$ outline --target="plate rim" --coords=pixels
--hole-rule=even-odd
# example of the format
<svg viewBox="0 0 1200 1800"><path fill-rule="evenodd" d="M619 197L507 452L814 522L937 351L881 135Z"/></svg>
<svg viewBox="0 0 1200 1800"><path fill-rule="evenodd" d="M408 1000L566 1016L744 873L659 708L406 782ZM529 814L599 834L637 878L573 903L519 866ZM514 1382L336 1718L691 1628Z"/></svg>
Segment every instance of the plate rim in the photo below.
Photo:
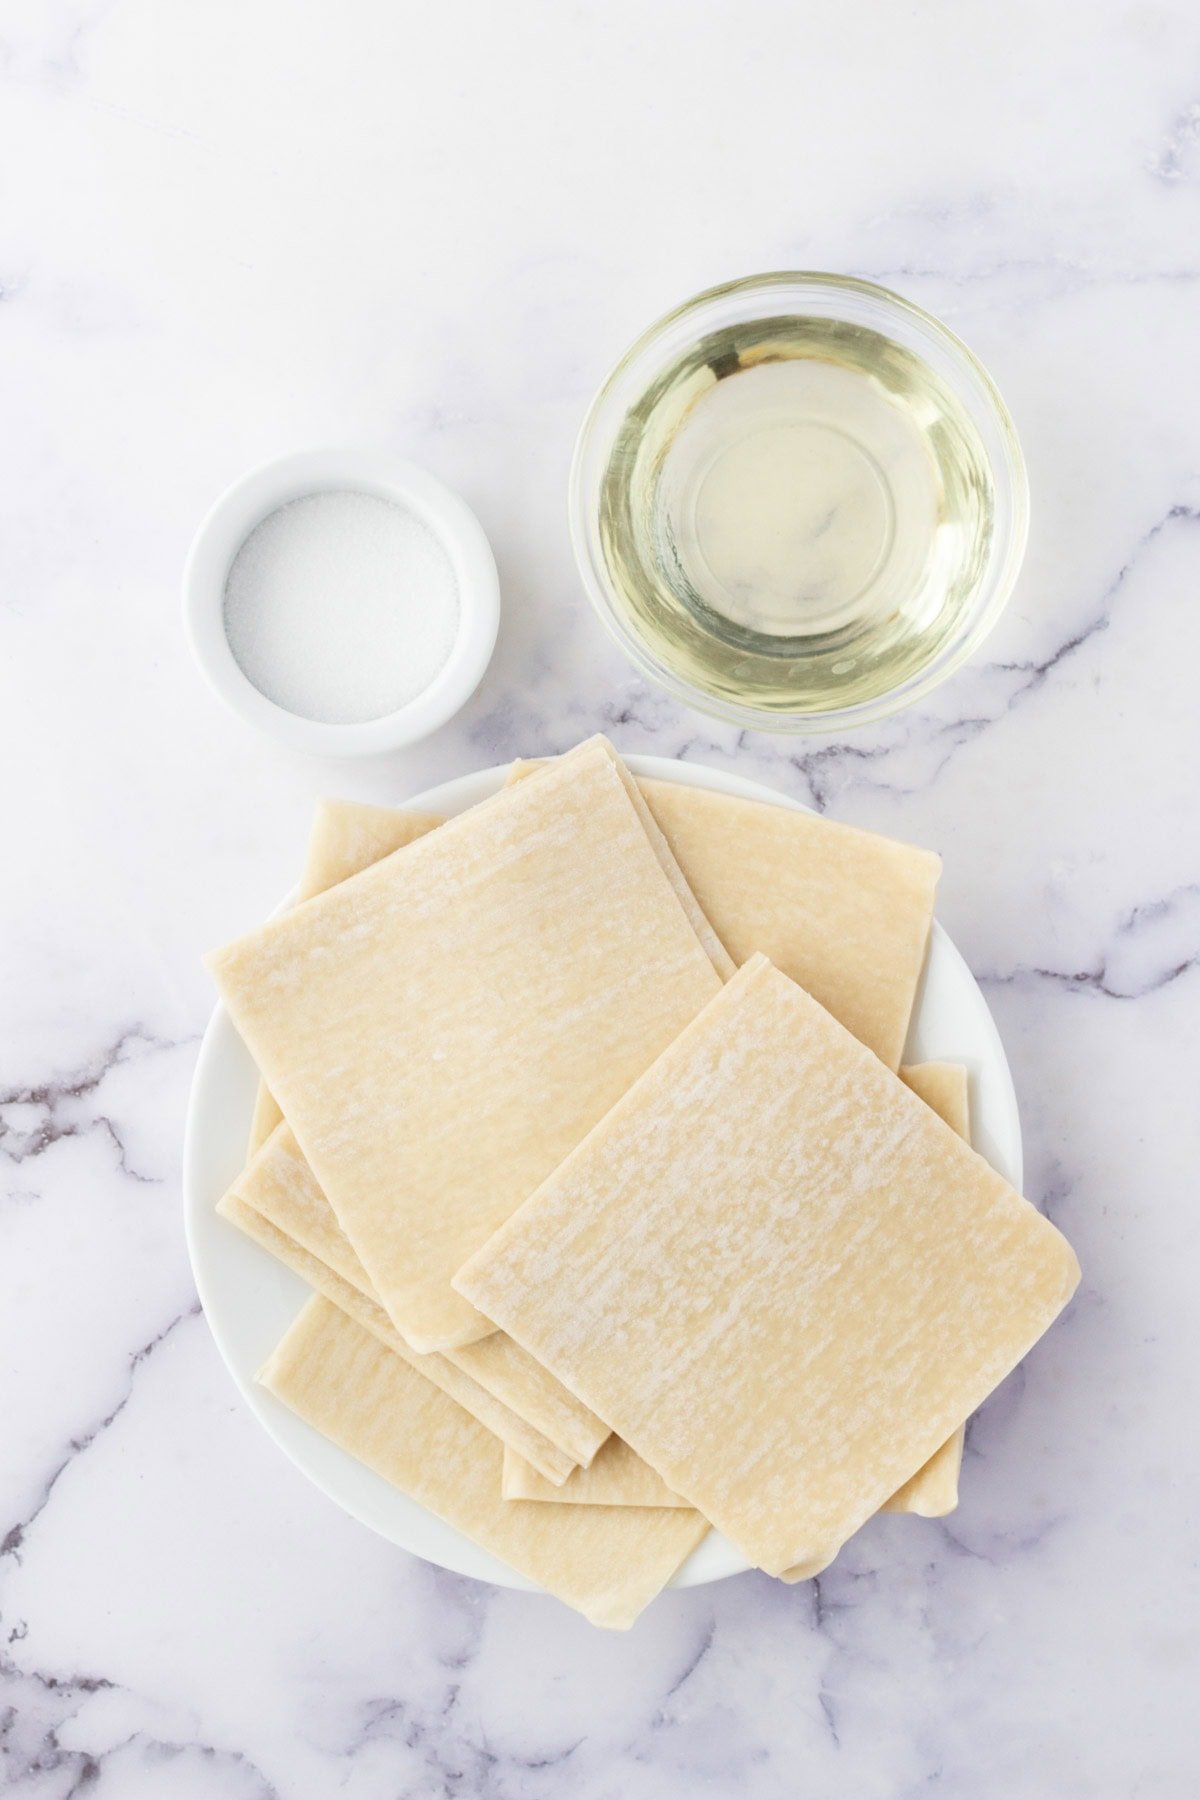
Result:
<svg viewBox="0 0 1200 1800"><path fill-rule="evenodd" d="M224 1003L218 1000L205 1028L189 1090L183 1144L182 1195L187 1253L204 1315L219 1356L245 1404L272 1441L317 1490L355 1520L405 1552L461 1575L524 1591L545 1592L541 1587L400 1491L293 1414L257 1383L234 1349L222 1322L220 1284L210 1280L210 1260L199 1233L215 1206L210 1183L203 1178L206 1093L216 1079L213 1066L230 1055L224 1037L237 1034ZM988 1068L990 1107L998 1115L987 1160L1005 1164L1001 1172L1020 1190L1023 1173L1023 1145L1015 1087L1000 1033L981 989L948 932L935 917L910 1024L910 1037L919 1019L934 953L949 977L976 1001L979 1061ZM700 764L652 754L622 754L633 774L723 792L820 816L812 806L752 778ZM395 804L397 809L456 814L499 791L512 766L512 761L458 776ZM701 1586L750 1569L748 1561L714 1528L674 1575L669 1587ZM408 1533L390 1529L353 1497L355 1489L401 1499L420 1513L432 1542L417 1548ZM269 1254L248 1238L236 1247L252 1258ZM293 903L294 887L269 916ZM287 1270L300 1289L308 1286Z"/></svg>

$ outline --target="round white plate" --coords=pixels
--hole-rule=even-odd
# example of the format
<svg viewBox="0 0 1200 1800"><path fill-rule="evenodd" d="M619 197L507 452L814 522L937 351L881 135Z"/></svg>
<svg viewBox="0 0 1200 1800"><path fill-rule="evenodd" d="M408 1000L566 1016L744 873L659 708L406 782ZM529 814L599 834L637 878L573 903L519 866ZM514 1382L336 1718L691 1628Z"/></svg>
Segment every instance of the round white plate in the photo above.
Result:
<svg viewBox="0 0 1200 1800"><path fill-rule="evenodd" d="M534 1585L326 1440L254 1383L256 1374L311 1292L304 1283L215 1212L216 1203L242 1166L258 1078L256 1070L224 1007L218 1004L204 1036L190 1097L184 1151L184 1193L187 1240L199 1295L216 1343L248 1405L290 1460L343 1509L404 1550L461 1573L506 1586L527 1588ZM998 1032L971 972L943 929L936 922L906 1048L906 1061L953 1060L969 1067L973 1145L1014 1187L1022 1186L1022 1148L1015 1092ZM629 756L633 772L787 806L800 804L746 779L662 758ZM447 816L458 814L499 790L509 770L503 765L455 780L413 798L412 809ZM676 1576L673 1586L699 1585L741 1571L749 1565L727 1540L712 1531Z"/></svg>

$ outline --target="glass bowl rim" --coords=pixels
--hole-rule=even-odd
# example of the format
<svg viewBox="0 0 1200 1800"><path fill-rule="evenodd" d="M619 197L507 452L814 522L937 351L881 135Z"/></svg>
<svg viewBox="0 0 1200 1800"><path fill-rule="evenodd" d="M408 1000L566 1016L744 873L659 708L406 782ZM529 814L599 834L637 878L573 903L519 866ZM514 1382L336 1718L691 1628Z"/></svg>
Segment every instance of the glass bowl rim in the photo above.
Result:
<svg viewBox="0 0 1200 1800"><path fill-rule="evenodd" d="M1011 596L1023 561L1029 532L1029 489L1026 463L1014 421L994 379L973 350L937 316L891 289L860 277L819 270L775 270L736 278L708 287L656 318L619 356L595 392L577 433L568 480L568 523L576 565L588 600L606 631L644 677L692 709L736 725L777 735L817 734L879 721L896 713L934 690L957 670L987 637ZM809 712L776 712L714 696L661 663L614 611L612 584L599 542L597 512L588 482L588 464L602 417L623 377L680 322L728 298L772 293L789 287L816 292L856 294L887 314L905 316L944 348L968 380L975 383L997 429L999 454L988 447L988 459L998 483L1004 485L1009 520L983 604L928 663L885 693L850 705Z"/></svg>

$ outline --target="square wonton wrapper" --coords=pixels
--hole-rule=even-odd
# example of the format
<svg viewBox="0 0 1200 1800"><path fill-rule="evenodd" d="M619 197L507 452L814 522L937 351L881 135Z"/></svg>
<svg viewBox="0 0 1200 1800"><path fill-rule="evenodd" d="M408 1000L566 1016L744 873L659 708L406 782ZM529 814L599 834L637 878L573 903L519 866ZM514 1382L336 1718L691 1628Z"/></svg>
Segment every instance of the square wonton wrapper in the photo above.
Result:
<svg viewBox="0 0 1200 1800"><path fill-rule="evenodd" d="M493 1327L449 1286L454 1269L503 1222L719 988L721 979L690 921L677 877L672 881L628 794L610 747L595 740L387 858L211 956L210 963L223 997L390 1317L412 1347L423 1352L470 1343Z"/></svg>
<svg viewBox="0 0 1200 1800"><path fill-rule="evenodd" d="M806 990L893 1070L899 1066L927 946L941 859L931 852L797 809L654 778L637 778L637 785L700 907L737 966L759 951ZM538 764L516 764L509 780L524 780Z"/></svg>
<svg viewBox="0 0 1200 1800"><path fill-rule="evenodd" d="M319 1296L309 1303L259 1375L262 1384L297 1415L405 1493L600 1626L626 1629L675 1573L709 1528L695 1512L613 1507L549 1507L501 1498L502 1444L467 1413L360 1326Z"/></svg>
<svg viewBox="0 0 1200 1800"><path fill-rule="evenodd" d="M283 1234L309 1261L298 1272L391 1345L393 1330L359 1258L346 1238L286 1122L275 1130L218 1208L244 1229L250 1228L242 1209L249 1209L272 1232ZM560 1485L575 1466L588 1464L609 1434L608 1427L504 1333L494 1332L478 1342L431 1356L435 1371L445 1362L524 1422L538 1453L530 1457L551 1483ZM514 1448L519 1448L513 1429L502 1429L435 1373L422 1369ZM362 1306L347 1303L343 1289L360 1296ZM390 1332L376 1330L385 1320Z"/></svg>
<svg viewBox="0 0 1200 1800"><path fill-rule="evenodd" d="M548 1479L533 1459L526 1459L516 1446L507 1447L504 1462L504 1497L557 1503L674 1506L686 1505L648 1465L617 1437L610 1438L588 1467L575 1470L564 1483ZM955 1508L964 1430L961 1425L947 1442L884 1504L883 1511L908 1512L927 1517L943 1516ZM961 1137L969 1143L968 1087L967 1070L961 1065L929 1062L900 1069L901 1079ZM785 1571L784 1580L798 1578Z"/></svg>
<svg viewBox="0 0 1200 1800"><path fill-rule="evenodd" d="M771 1573L816 1571L937 1449L1041 1336L1075 1289L1079 1268L1065 1240L814 1000L765 960L752 959L531 1199L458 1274L459 1289L534 1354L754 1562Z"/></svg>

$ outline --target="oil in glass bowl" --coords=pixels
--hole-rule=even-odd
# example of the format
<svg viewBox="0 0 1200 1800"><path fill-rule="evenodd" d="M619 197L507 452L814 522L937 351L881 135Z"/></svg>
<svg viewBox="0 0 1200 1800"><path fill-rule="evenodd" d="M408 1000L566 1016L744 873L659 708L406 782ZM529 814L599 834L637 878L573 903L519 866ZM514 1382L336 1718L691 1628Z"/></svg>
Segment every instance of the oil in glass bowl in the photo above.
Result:
<svg viewBox="0 0 1200 1800"><path fill-rule="evenodd" d="M912 349L858 322L799 314L734 320L699 337L660 369L619 422L598 487L595 518L614 618L660 668L733 715L789 716L793 727L807 715L891 710L871 704L903 687L961 638L992 552L995 504L992 462L971 416L948 381Z"/></svg>

